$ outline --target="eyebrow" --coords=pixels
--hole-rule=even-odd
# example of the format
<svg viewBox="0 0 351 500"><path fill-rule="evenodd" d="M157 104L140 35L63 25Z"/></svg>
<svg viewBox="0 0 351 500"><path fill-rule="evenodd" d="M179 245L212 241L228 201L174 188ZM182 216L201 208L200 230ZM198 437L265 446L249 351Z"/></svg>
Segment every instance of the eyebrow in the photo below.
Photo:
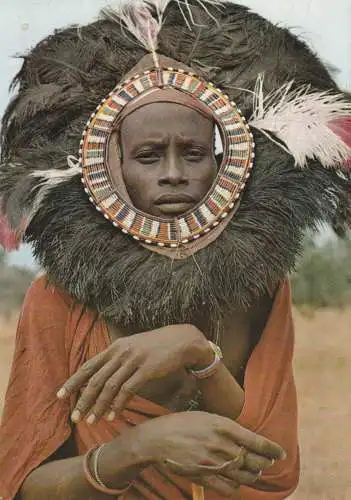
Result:
<svg viewBox="0 0 351 500"><path fill-rule="evenodd" d="M161 147L165 146L168 142L167 138L159 139L146 139L143 141L141 141L136 144L132 146L132 151L136 150L143 147ZM199 138L178 138L176 143L187 146L200 145L208 145L208 142L203 139Z"/></svg>

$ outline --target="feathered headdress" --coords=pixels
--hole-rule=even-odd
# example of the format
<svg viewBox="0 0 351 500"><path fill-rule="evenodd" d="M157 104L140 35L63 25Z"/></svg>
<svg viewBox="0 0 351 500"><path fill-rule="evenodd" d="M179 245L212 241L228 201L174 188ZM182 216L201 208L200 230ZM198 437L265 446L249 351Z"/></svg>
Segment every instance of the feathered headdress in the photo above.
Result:
<svg viewBox="0 0 351 500"><path fill-rule="evenodd" d="M297 167L305 167L309 160L317 160L325 167L334 168L351 172L351 101L346 99L344 95L333 92L320 92L308 86L297 87L291 80L278 89L264 96L263 83L264 76L259 75L253 94L253 112L248 124L264 134L294 157ZM159 59L157 54L159 34L162 28L168 5L172 2L177 6L190 30L197 24L192 7L194 2L207 13L209 17L219 23L223 8L226 2L221 0L195 0L191 3L187 0L117 0L103 11L105 17L125 27L153 57L155 68L159 67ZM31 190L29 205L24 205L14 217L0 199L0 242L8 251L18 247L31 221L52 188L72 178L81 174L81 167L69 156L68 169L38 171L31 176L41 179Z"/></svg>
<svg viewBox="0 0 351 500"><path fill-rule="evenodd" d="M263 90L263 75L259 75L254 95L254 111L250 120L249 124L267 135L273 140L278 139L281 146L294 157L297 166L304 167L309 159L317 159L324 167L334 167L342 165L348 169L351 156L351 134L350 130L351 114L351 102L346 101L344 96L325 92L317 92L306 85L296 89L293 81L288 82L280 88L265 96ZM166 9L171 0L120 0L114 2L111 7L104 10L104 15L114 21L123 23L139 42L154 56L155 66L158 67L157 51L158 47L158 37L161 30ZM189 28L196 23L188 0L176 0L180 11L184 17ZM216 19L208 10L208 5L220 7L224 2L220 0L197 0L197 2L212 18Z"/></svg>

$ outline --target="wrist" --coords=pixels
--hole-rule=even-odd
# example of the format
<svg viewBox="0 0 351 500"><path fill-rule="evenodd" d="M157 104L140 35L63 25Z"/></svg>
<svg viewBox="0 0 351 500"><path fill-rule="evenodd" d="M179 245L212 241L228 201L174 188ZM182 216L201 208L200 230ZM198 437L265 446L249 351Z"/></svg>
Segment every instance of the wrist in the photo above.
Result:
<svg viewBox="0 0 351 500"><path fill-rule="evenodd" d="M83 462L83 468L85 477L88 482L95 490L103 493L107 495L116 497L124 494L131 487L131 482L126 483L122 488L111 487L104 482L101 478L99 469L100 463L100 458L106 444L101 445L97 445L90 449L84 457Z"/></svg>
<svg viewBox="0 0 351 500"><path fill-rule="evenodd" d="M103 482L111 488L120 488L136 478L143 469L149 466L152 462L150 456L147 456L147 451L142 442L134 432L134 429L131 429L105 445L99 459L99 466L100 476Z"/></svg>
<svg viewBox="0 0 351 500"><path fill-rule="evenodd" d="M190 365L189 368L190 370L194 370L196 371L205 369L212 364L215 358L215 354L213 350L213 349L208 341L206 341L204 345L199 348L198 355L195 362Z"/></svg>
<svg viewBox="0 0 351 500"><path fill-rule="evenodd" d="M223 355L221 350L219 346L210 341L208 343L211 349L213 354L213 358L212 362L208 364L204 367L195 369L190 369L191 374L197 379L203 380L211 377L217 373L220 366Z"/></svg>
<svg viewBox="0 0 351 500"><path fill-rule="evenodd" d="M206 367L212 363L214 359L214 353L209 342L203 333L196 327L192 325L187 325L190 330L189 334L193 334L192 335L193 340L188 348L186 368L195 370L202 369Z"/></svg>

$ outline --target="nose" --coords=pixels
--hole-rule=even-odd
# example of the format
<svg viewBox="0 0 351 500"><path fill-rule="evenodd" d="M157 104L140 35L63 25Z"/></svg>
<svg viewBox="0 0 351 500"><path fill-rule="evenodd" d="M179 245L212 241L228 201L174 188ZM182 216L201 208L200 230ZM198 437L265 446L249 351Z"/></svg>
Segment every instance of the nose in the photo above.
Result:
<svg viewBox="0 0 351 500"><path fill-rule="evenodd" d="M159 180L158 182L160 186L169 185L173 187L183 184L185 185L188 184L188 179L185 173L184 165L182 163L181 158L177 158L177 155L170 154L165 157L160 174Z"/></svg>

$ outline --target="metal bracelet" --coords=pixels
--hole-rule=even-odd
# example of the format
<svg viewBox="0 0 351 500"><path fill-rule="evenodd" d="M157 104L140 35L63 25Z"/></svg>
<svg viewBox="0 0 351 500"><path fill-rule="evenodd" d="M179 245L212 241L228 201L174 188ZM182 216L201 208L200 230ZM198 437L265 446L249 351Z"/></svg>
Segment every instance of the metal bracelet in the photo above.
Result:
<svg viewBox="0 0 351 500"><path fill-rule="evenodd" d="M128 484L128 486L122 489L112 489L107 487L103 482L99 476L98 471L98 461L102 450L104 446L95 446L88 451L84 458L83 463L83 468L85 477L94 489L101 492L115 497L121 495L127 491L131 485L131 483ZM92 462L93 474L90 468L90 462Z"/></svg>
<svg viewBox="0 0 351 500"><path fill-rule="evenodd" d="M215 356L213 362L208 366L204 368L199 370L189 369L189 371L195 378L200 379L205 379L210 377L217 372L218 364L219 364L223 358L223 355L221 350L219 346L210 341L209 342L209 343L213 351Z"/></svg>

